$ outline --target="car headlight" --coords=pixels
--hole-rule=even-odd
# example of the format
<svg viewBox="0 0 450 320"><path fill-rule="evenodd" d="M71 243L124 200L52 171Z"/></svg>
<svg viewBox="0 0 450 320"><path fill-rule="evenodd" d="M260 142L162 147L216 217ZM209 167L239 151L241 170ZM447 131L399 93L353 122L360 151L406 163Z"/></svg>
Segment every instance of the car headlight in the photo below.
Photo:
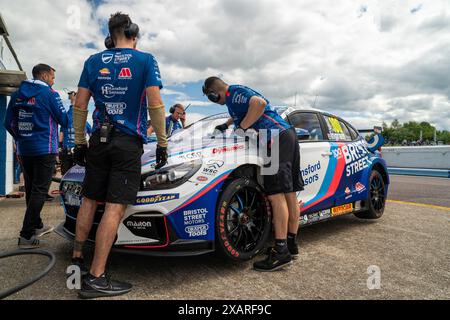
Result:
<svg viewBox="0 0 450 320"><path fill-rule="evenodd" d="M170 189L175 188L181 185L187 181L199 171L202 166L202 160L196 160L190 162L182 163L157 170L147 174L142 177L141 191L159 190Z"/></svg>

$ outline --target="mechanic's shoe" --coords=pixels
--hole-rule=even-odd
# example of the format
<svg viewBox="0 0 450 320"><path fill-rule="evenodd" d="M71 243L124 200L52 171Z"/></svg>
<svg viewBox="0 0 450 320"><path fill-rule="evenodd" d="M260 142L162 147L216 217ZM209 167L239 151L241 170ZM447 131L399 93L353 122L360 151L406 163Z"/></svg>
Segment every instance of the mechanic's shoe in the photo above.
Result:
<svg viewBox="0 0 450 320"><path fill-rule="evenodd" d="M299 248L297 243L293 242L292 242L288 240L287 247L288 245L288 249L291 255L293 260L294 260L298 259L299 255Z"/></svg>
<svg viewBox="0 0 450 320"><path fill-rule="evenodd" d="M23 237L19 237L18 242L19 249L25 249L23 250L32 249L36 249L41 247L42 242L35 237L37 236L33 236L29 239L27 239Z"/></svg>
<svg viewBox="0 0 450 320"><path fill-rule="evenodd" d="M105 273L101 277L97 278L89 274L84 279L82 283L81 290L78 294L83 299L93 299L103 297L111 297L126 294L132 290L132 285L124 282L115 281L111 280Z"/></svg>
<svg viewBox="0 0 450 320"><path fill-rule="evenodd" d="M84 277L88 275L89 273L89 271L85 264L85 263L83 258L72 258L71 265L72 266L76 266L80 269L81 273L81 276Z"/></svg>
<svg viewBox="0 0 450 320"><path fill-rule="evenodd" d="M273 248L272 247L269 253L268 251L268 255L265 260L254 263L254 270L262 272L269 272L278 270L282 268L291 264L292 262L292 257L288 249L286 252L280 253Z"/></svg>
<svg viewBox="0 0 450 320"><path fill-rule="evenodd" d="M54 231L54 227L52 226L43 226L42 228L38 229L35 230L35 236L37 237L41 237Z"/></svg>

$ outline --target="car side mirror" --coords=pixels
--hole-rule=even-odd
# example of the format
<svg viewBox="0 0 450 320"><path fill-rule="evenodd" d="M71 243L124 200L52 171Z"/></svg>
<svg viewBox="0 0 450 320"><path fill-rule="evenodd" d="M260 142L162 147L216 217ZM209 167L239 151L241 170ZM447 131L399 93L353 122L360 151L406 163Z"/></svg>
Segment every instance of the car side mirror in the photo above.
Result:
<svg viewBox="0 0 450 320"><path fill-rule="evenodd" d="M296 132L298 140L301 141L306 141L310 139L311 138L311 134L307 130L298 128L296 128Z"/></svg>

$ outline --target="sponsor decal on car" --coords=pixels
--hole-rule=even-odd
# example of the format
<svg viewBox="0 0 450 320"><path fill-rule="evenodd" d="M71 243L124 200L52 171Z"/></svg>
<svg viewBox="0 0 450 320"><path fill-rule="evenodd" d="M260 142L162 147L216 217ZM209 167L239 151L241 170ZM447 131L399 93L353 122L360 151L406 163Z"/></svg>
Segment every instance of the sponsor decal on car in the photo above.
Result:
<svg viewBox="0 0 450 320"><path fill-rule="evenodd" d="M205 182L209 180L207 177L203 176L199 176L197 179L197 181L201 182Z"/></svg>
<svg viewBox="0 0 450 320"><path fill-rule="evenodd" d="M65 194L71 193L77 196L81 196L82 192L82 184L74 182L64 182L64 184L62 186L62 192Z"/></svg>
<svg viewBox="0 0 450 320"><path fill-rule="evenodd" d="M223 167L225 164L225 162L224 161L216 160L211 160L205 165L207 166L203 169L203 173L204 175L213 176L217 175L219 173L219 169Z"/></svg>
<svg viewBox="0 0 450 320"><path fill-rule="evenodd" d="M312 184L319 181L319 175L318 173L321 169L322 164L319 160L316 164L308 164L308 166L303 169L301 169L301 173L304 180L305 186Z"/></svg>
<svg viewBox="0 0 450 320"><path fill-rule="evenodd" d="M331 218L332 217L330 208L326 210L324 210L317 212L305 215L302 215L300 218L300 223L303 227L305 225L314 223Z"/></svg>
<svg viewBox="0 0 450 320"><path fill-rule="evenodd" d="M357 191L359 193L361 193L365 191L366 190L366 186L359 182L355 185L356 192Z"/></svg>
<svg viewBox="0 0 450 320"><path fill-rule="evenodd" d="M181 155L180 154L180 159L187 160L192 160L197 159L202 157L202 152L191 152L193 153L189 153Z"/></svg>
<svg viewBox="0 0 450 320"><path fill-rule="evenodd" d="M349 187L348 186L345 190L345 194L348 195L352 194L351 193L351 191Z"/></svg>
<svg viewBox="0 0 450 320"><path fill-rule="evenodd" d="M184 221L184 225L187 226L203 224L205 225L208 212L209 211L205 208L201 208L203 209L199 209L184 211L183 213Z"/></svg>
<svg viewBox="0 0 450 320"><path fill-rule="evenodd" d="M142 205L146 205L160 203L166 202L174 200L179 199L180 194L166 194L162 195L150 196L138 197L136 200L136 206Z"/></svg>
<svg viewBox="0 0 450 320"><path fill-rule="evenodd" d="M236 146L226 147L227 146L220 148L214 148L213 150L213 154L222 154L230 152L235 152L239 150L243 150L244 149L244 145L234 145Z"/></svg>
<svg viewBox="0 0 450 320"><path fill-rule="evenodd" d="M208 232L209 228L209 226L208 224L204 224L202 225L198 225L186 227L185 230L189 237L195 237L206 236Z"/></svg>
<svg viewBox="0 0 450 320"><path fill-rule="evenodd" d="M332 208L332 216L335 217L347 214L353 212L353 204L351 203L349 204L347 204Z"/></svg>

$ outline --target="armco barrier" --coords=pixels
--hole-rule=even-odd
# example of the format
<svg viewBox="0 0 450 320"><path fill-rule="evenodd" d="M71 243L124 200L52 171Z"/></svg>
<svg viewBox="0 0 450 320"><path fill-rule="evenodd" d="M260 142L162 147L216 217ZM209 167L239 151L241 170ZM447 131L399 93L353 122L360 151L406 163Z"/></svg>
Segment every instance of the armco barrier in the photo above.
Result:
<svg viewBox="0 0 450 320"><path fill-rule="evenodd" d="M439 177L446 178L450 178L450 170L429 169L409 168L397 168L389 167L388 170L389 174L396 175L405 175L422 176Z"/></svg>

